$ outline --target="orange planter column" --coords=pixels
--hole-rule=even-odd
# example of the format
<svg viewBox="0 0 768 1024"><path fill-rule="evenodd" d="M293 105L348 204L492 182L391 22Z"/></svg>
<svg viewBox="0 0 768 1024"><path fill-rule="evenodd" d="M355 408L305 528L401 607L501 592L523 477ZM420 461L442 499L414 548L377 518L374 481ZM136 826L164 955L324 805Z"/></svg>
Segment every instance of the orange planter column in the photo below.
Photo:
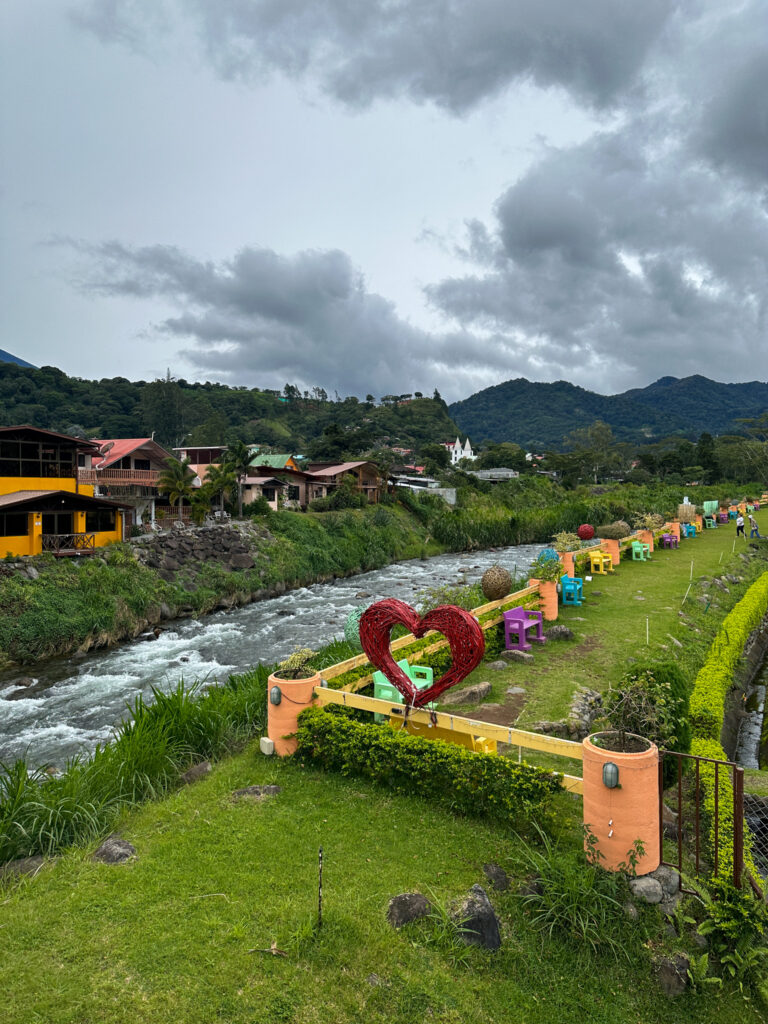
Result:
<svg viewBox="0 0 768 1024"><path fill-rule="evenodd" d="M703 515L696 512L695 517L695 521L700 529L703 530Z"/></svg>
<svg viewBox="0 0 768 1024"><path fill-rule="evenodd" d="M275 675L270 676L268 682L268 737L274 742L275 752L278 756L287 756L296 752L297 746L296 734L298 726L297 722L298 716L304 709L312 704L314 687L320 685L321 679L319 673L309 677L297 680L284 680ZM281 696L279 704L272 704L269 694L274 686L279 688Z"/></svg>
<svg viewBox="0 0 768 1024"><path fill-rule="evenodd" d="M548 621L552 621L558 619L558 603L557 584L553 581L542 581L535 578L528 579L528 586L538 585L539 591L539 608L542 612L542 619Z"/></svg>
<svg viewBox="0 0 768 1024"><path fill-rule="evenodd" d="M618 540L602 539L600 545L601 549L610 555L613 567L619 566L621 552L620 551L620 544Z"/></svg>
<svg viewBox="0 0 768 1024"><path fill-rule="evenodd" d="M575 552L560 552L559 555L563 568L563 573L571 577L575 577L575 569L574 564Z"/></svg>
<svg viewBox="0 0 768 1024"><path fill-rule="evenodd" d="M621 863L625 862L635 840L640 839L644 843L645 853L638 865L638 874L646 874L656 869L660 862L660 824L658 782L658 750L655 744L642 753L626 753L607 750L593 744L588 736L583 742L583 820L597 839L597 846L605 859L600 858L600 863L605 869L616 871ZM603 781L603 766L609 762L616 764L619 772L619 785L615 788L608 788Z"/></svg>
<svg viewBox="0 0 768 1024"><path fill-rule="evenodd" d="M677 537L679 542L681 535L681 527L679 521L674 521L666 524L666 532L673 533Z"/></svg>
<svg viewBox="0 0 768 1024"><path fill-rule="evenodd" d="M648 543L651 554L654 550L654 536L652 530L638 530L638 539L643 543Z"/></svg>

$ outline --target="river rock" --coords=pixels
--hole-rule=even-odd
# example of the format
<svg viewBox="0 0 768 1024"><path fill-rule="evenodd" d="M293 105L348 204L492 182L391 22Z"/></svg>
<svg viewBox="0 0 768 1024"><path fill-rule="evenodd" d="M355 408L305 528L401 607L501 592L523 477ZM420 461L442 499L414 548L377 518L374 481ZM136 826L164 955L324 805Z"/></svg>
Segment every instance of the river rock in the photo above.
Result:
<svg viewBox="0 0 768 1024"><path fill-rule="evenodd" d="M635 898L652 905L661 903L664 894L661 882L649 875L637 878L633 878L629 880L629 888Z"/></svg>
<svg viewBox="0 0 768 1024"><path fill-rule="evenodd" d="M212 768L210 761L203 761L191 767L180 776L180 781L185 784L191 784L203 778L211 772Z"/></svg>
<svg viewBox="0 0 768 1024"><path fill-rule="evenodd" d="M557 624L546 630L546 634L547 639L558 640L570 640L574 638L575 634L567 627L561 624Z"/></svg>
<svg viewBox="0 0 768 1024"><path fill-rule="evenodd" d="M666 996L671 999L680 996L688 986L688 972L690 965L690 959L686 954L678 953L671 957L660 957L656 959L654 966L659 985Z"/></svg>
<svg viewBox="0 0 768 1024"><path fill-rule="evenodd" d="M531 663L535 660L533 654L529 652L520 650L510 650L501 652L500 658L507 662L514 662Z"/></svg>
<svg viewBox="0 0 768 1024"><path fill-rule="evenodd" d="M136 855L136 849L130 842L115 836L111 836L106 839L92 855L92 860L101 862L107 864L118 864L123 863Z"/></svg>
<svg viewBox="0 0 768 1024"><path fill-rule="evenodd" d="M399 928L406 924L428 916L431 911L431 903L422 893L402 893L391 898L389 902L386 916L390 925L395 928Z"/></svg>
<svg viewBox="0 0 768 1024"><path fill-rule="evenodd" d="M249 553L237 553L233 554L229 562L230 566L235 569L239 569L243 570L252 568L256 563Z"/></svg>
<svg viewBox="0 0 768 1024"><path fill-rule="evenodd" d="M484 889L479 885L475 884L452 917L454 921L461 929L461 938L467 944L479 945L494 952L501 947L501 939L499 921Z"/></svg>
<svg viewBox="0 0 768 1024"><path fill-rule="evenodd" d="M483 871L491 885L498 891L507 891L510 887L510 880L506 871L501 867L494 863L488 863L483 865Z"/></svg>
<svg viewBox="0 0 768 1024"><path fill-rule="evenodd" d="M490 694L492 685L488 682L481 682L459 690L453 689L447 691L441 698L441 703L449 705L478 703Z"/></svg>
<svg viewBox="0 0 768 1024"><path fill-rule="evenodd" d="M255 801L261 801L266 798L274 796L281 792L282 787L277 785L252 785L234 791L232 795L237 800L243 799Z"/></svg>
<svg viewBox="0 0 768 1024"><path fill-rule="evenodd" d="M0 865L0 878L18 877L37 874L41 869L45 862L45 857L38 855L34 856L16 859Z"/></svg>

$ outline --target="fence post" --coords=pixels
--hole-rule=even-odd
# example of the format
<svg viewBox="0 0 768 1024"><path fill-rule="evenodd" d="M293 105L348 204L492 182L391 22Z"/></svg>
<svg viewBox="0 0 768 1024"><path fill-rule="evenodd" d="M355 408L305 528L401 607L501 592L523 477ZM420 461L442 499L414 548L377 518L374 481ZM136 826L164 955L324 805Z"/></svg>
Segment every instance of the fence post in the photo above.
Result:
<svg viewBox="0 0 768 1024"><path fill-rule="evenodd" d="M734 847L733 852L733 866L734 884L736 888L741 888L743 863L743 798L744 770L740 767L734 767L734 792L733 801L734 805L733 840Z"/></svg>

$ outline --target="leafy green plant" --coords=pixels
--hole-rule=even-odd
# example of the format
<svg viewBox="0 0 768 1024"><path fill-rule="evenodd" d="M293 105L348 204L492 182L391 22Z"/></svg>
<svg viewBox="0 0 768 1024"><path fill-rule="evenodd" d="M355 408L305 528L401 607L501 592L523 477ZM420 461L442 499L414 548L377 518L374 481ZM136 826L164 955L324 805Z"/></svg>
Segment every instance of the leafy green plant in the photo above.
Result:
<svg viewBox="0 0 768 1024"><path fill-rule="evenodd" d="M698 956L691 954L689 961L688 978L692 988L696 991L703 991L706 986L722 988L722 979L714 975L709 975L709 954L705 952Z"/></svg>
<svg viewBox="0 0 768 1024"><path fill-rule="evenodd" d="M308 648L296 648L289 656L278 664L274 674L281 678L288 680L297 680L314 675L316 670L311 664L316 652Z"/></svg>
<svg viewBox="0 0 768 1024"><path fill-rule="evenodd" d="M549 558L540 558L532 564L530 571L531 578L537 579L543 582L555 582L559 581L564 572L563 566L559 559Z"/></svg>
<svg viewBox="0 0 768 1024"><path fill-rule="evenodd" d="M569 552L579 550L581 546L581 540L577 533L564 531L556 534L552 539L555 550L559 552Z"/></svg>

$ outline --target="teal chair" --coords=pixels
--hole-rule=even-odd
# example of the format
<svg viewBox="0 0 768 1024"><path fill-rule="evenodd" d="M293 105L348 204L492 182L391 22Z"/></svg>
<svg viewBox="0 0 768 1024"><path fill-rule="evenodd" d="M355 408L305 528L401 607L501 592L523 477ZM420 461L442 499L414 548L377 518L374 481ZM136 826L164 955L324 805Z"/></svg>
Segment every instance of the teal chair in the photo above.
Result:
<svg viewBox="0 0 768 1024"><path fill-rule="evenodd" d="M650 545L647 543L636 541L631 542L632 558L634 560L639 560L643 561L650 560Z"/></svg>
<svg viewBox="0 0 768 1024"><path fill-rule="evenodd" d="M415 664L411 666L405 658L396 663L409 678L417 690L427 689L433 685L433 671L431 667ZM404 704L404 698L402 694L386 677L380 670L373 674L374 697L400 705ZM374 721L381 723L388 721L389 716L374 712ZM435 707L434 702L426 706L432 711Z"/></svg>
<svg viewBox="0 0 768 1024"><path fill-rule="evenodd" d="M707 515L703 517L704 525L706 529L717 529L717 524L713 515Z"/></svg>

